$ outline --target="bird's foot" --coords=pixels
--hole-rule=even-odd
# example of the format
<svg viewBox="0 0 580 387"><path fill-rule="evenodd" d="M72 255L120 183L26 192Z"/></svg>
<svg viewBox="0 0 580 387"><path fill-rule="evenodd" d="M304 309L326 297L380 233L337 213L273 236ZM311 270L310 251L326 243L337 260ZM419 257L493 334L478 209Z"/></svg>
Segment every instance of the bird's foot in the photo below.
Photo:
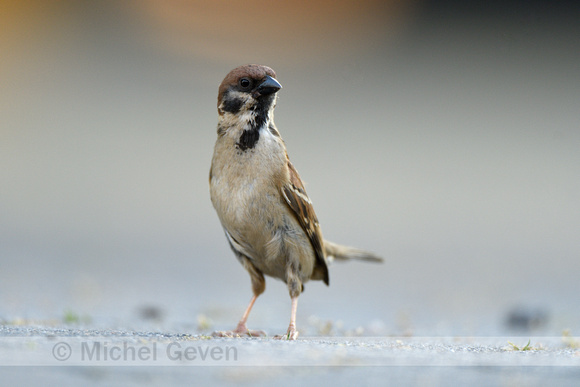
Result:
<svg viewBox="0 0 580 387"><path fill-rule="evenodd" d="M250 330L244 325L239 324L235 330L227 331L216 331L212 333L213 338L214 337L236 338L242 337L265 337L266 333L261 330Z"/></svg>
<svg viewBox="0 0 580 387"><path fill-rule="evenodd" d="M296 327L292 324L291 324L288 329L287 333L284 335L277 335L273 337L273 339L280 340L296 340L298 337L299 333L296 329Z"/></svg>

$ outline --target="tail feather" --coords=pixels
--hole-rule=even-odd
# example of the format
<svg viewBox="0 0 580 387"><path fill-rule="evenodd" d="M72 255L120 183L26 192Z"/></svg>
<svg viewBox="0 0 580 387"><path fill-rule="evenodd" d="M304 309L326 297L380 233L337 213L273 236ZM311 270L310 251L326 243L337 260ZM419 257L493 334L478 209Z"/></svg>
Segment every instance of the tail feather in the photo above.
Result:
<svg viewBox="0 0 580 387"><path fill-rule="evenodd" d="M358 260L378 263L383 262L383 258L376 255L376 254L360 249L341 245L325 240L324 243L324 248L326 257L329 262L336 260L342 261L347 260Z"/></svg>

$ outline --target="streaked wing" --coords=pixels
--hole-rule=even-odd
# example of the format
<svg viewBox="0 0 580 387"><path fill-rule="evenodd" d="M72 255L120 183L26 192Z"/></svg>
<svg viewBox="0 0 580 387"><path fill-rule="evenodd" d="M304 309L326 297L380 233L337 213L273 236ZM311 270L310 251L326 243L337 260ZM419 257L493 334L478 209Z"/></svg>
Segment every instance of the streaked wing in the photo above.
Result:
<svg viewBox="0 0 580 387"><path fill-rule="evenodd" d="M324 271L324 281L328 286L329 280L328 271L323 249L323 240L318 221L312 203L307 195L302 182L296 170L289 160L288 165L290 176L290 183L285 185L281 188L282 194L289 206L292 210L309 239L315 252L317 263Z"/></svg>

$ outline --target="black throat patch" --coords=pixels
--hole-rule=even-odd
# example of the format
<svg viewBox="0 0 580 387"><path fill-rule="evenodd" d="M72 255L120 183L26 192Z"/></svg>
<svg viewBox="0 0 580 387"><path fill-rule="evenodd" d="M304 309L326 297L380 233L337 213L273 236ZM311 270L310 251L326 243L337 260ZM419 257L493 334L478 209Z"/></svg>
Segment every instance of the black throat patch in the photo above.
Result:
<svg viewBox="0 0 580 387"><path fill-rule="evenodd" d="M264 127L267 121L269 109L274 99L274 95L267 95L269 96L260 97L257 104L254 105L252 109L254 116L254 120L250 123L250 128L244 131L236 145L240 150L245 151L254 148L258 141L260 136L259 132L260 128Z"/></svg>
<svg viewBox="0 0 580 387"><path fill-rule="evenodd" d="M259 129L253 129L248 130L245 129L236 145L240 150L245 151L248 149L252 149L255 146L259 139Z"/></svg>

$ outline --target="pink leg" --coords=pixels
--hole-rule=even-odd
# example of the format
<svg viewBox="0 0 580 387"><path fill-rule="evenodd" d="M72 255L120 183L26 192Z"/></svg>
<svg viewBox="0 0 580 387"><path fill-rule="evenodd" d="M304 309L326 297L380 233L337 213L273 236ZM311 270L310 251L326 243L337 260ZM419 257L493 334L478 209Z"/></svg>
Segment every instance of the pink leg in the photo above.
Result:
<svg viewBox="0 0 580 387"><path fill-rule="evenodd" d="M248 306L238 324L235 330L231 331L216 331L211 335L218 337L237 337L245 335L252 337L266 336L266 332L262 331L248 330L246 323L249 315L256 300L258 296L254 295L251 300Z"/></svg>
<svg viewBox="0 0 580 387"><path fill-rule="evenodd" d="M258 296L254 295L251 300L243 315L238 324L236 329L233 331L239 333L244 333L248 331L246 324L247 320L255 302Z"/></svg>
<svg viewBox="0 0 580 387"><path fill-rule="evenodd" d="M291 310L291 318L289 326L286 335L275 336L274 339L292 340L296 340L299 334L299 333L296 329L296 316L297 308L298 296L291 298L292 303Z"/></svg>

